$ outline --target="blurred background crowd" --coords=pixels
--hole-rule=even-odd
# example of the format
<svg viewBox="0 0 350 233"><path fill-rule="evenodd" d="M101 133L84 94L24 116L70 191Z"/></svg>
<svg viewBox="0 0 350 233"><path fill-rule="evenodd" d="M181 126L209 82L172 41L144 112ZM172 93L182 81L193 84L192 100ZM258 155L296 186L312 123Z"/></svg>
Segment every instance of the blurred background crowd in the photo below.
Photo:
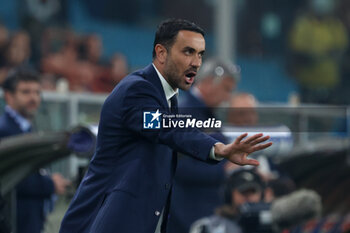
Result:
<svg viewBox="0 0 350 233"><path fill-rule="evenodd" d="M180 106L194 108L191 113L200 118L218 117L225 122L225 132L215 132L228 140L233 140L239 130L272 132L274 147L264 154L255 155L261 162L260 170L240 169L225 162L215 168L201 164L193 166L191 160L180 155L173 197L173 233L187 232L198 233L218 232L221 226L233 230L225 232L272 232L271 228L247 229L241 226L260 225L249 217L274 208L269 205L254 205L239 209L243 203L270 203L287 194L292 194L303 188L314 190L322 197L323 210L318 209L319 199L312 193L299 193L287 200L304 205L302 198L315 204L305 212L318 217L308 222L297 221L297 227L282 223L280 228L289 228L284 232L350 232L349 170L350 162L349 142L350 94L350 0L180 0L128 0L68 0L0 0L0 86L17 67L38 71L43 95L43 102L33 124L36 131L67 130L78 124L97 124L102 103L109 92L129 73L145 66L151 62L154 33L160 21L171 17L189 19L206 30L206 53L203 66L196 83L189 93L180 93ZM65 210L88 164L89 157L77 157L73 155L57 162L44 164L68 186L58 193L66 198L58 199L55 210L48 217L44 232L56 232ZM220 19L225 2L230 2L227 13L233 21L223 25ZM219 82L212 79L223 74L231 76L230 81ZM211 179L205 183L202 176L211 173ZM287 205L291 212L297 211L292 205ZM0 106L5 107L6 103L2 97ZM229 41L221 38L227 32ZM0 142L0 162L3 148ZM70 182L55 173L60 172ZM222 191L226 199L222 203Z"/></svg>
<svg viewBox="0 0 350 233"><path fill-rule="evenodd" d="M108 92L128 73L149 63L151 46L155 27L160 20L169 17L182 17L194 21L207 31L207 57L217 54L215 16L216 18L215 1L205 1L197 0L187 1L181 0L176 2L155 0L145 2L136 0L126 2L105 0L95 3L91 1L43 0L20 0L11 2L3 1L0 11L0 83L10 68L20 65L33 66L42 73L42 81L46 90L65 89L82 92ZM232 23L234 44L233 58L242 69L242 81L239 89L253 93L262 101L287 101L290 95L297 94L302 102L344 104L348 103L349 54L348 39L350 21L348 16L350 8L347 0L327 0L291 1L261 0L257 1L245 0L236 0L231 13L235 19ZM252 83L258 79L268 90L268 94ZM276 83L282 83L284 91L276 90Z"/></svg>

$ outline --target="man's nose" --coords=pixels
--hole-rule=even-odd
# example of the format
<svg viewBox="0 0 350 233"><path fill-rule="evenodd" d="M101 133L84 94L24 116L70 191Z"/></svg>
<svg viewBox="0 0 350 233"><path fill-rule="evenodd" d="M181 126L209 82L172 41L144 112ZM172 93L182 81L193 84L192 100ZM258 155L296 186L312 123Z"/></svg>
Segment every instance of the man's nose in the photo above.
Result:
<svg viewBox="0 0 350 233"><path fill-rule="evenodd" d="M193 60L192 58L191 66L198 68L201 66L202 62L202 58L198 55L194 56Z"/></svg>
<svg viewBox="0 0 350 233"><path fill-rule="evenodd" d="M41 98L40 94L37 92L31 92L30 95L31 100L32 99L36 99L36 100Z"/></svg>

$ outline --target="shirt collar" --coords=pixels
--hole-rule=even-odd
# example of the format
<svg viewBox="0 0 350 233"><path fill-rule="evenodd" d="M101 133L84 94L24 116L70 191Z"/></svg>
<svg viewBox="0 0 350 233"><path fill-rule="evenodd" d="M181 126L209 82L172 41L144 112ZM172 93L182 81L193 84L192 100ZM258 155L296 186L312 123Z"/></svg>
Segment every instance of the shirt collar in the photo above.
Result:
<svg viewBox="0 0 350 233"><path fill-rule="evenodd" d="M152 62L152 64L156 71L160 80L166 97L167 101L169 101L174 95L178 95L178 89L174 90L169 84L158 70L154 64Z"/></svg>
<svg viewBox="0 0 350 233"><path fill-rule="evenodd" d="M16 111L8 105L6 105L5 110L15 121L19 126L23 132L28 132L31 127L31 122L27 119L22 116Z"/></svg>

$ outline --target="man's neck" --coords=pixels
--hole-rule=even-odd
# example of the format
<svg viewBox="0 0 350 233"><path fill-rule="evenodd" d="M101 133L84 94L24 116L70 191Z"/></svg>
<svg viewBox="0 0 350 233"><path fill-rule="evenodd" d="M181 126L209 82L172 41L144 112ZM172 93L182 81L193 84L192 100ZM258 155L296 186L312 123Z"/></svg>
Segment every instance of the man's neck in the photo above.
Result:
<svg viewBox="0 0 350 233"><path fill-rule="evenodd" d="M171 85L169 81L164 72L163 67L157 60L153 60L153 65L154 65L156 69L166 81L171 87ZM178 89L173 87L171 88L176 92L178 92Z"/></svg>

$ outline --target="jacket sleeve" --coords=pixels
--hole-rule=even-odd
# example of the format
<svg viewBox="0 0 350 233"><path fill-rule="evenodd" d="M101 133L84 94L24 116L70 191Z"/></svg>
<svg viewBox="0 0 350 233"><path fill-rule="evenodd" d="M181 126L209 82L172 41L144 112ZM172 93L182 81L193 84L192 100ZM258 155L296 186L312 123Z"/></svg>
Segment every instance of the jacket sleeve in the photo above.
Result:
<svg viewBox="0 0 350 233"><path fill-rule="evenodd" d="M123 116L122 120L125 127L137 134L155 143L159 143L164 144L179 152L189 155L197 159L211 163L215 163L218 162L209 158L209 153L211 149L217 141L217 140L201 132L197 129L193 128L186 129L180 128L160 129L152 130L143 129L143 111L147 109L152 109L155 111L159 109L163 113L168 111L168 109L164 109L161 104L162 101L158 90L153 85L146 81L142 82L137 82L129 88L123 100Z"/></svg>

